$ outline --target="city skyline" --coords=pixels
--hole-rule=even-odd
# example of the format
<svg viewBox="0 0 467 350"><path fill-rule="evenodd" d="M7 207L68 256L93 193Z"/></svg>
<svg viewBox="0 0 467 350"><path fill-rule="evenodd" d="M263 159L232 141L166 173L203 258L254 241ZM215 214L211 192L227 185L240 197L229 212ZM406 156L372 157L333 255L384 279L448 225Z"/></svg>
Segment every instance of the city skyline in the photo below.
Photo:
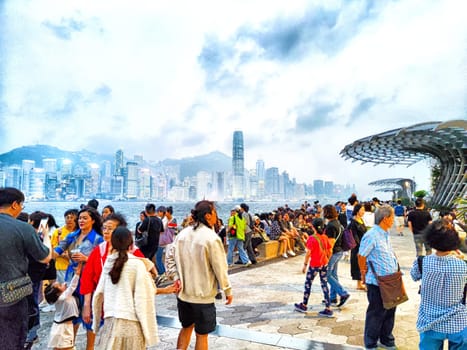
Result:
<svg viewBox="0 0 467 350"><path fill-rule="evenodd" d="M157 162L167 158L177 159L217 151L230 155L233 129L243 129L244 145L249 150L244 159L245 169L256 169L256 160L261 159L269 166L285 170L300 183L309 183L318 177L337 183L356 184L363 198L371 196L375 190L367 184L382 178L409 178L415 180L419 189L430 190L430 161L422 162L411 167L363 165L342 159L338 153L348 144L367 136L423 122L465 119L466 103L465 66L465 41L467 29L457 1L407 0L398 2L301 0L292 2L255 0L228 2L205 0L181 5L141 0L138 7L128 0L118 1L110 8L94 1L66 2L4 1L0 9L2 29L0 77L0 153L30 143L51 145L73 151L84 149L112 154L118 148Z"/></svg>
<svg viewBox="0 0 467 350"><path fill-rule="evenodd" d="M315 198L342 199L355 192L355 186L335 184L331 181L315 180L311 183L298 183L288 175L287 169L267 168L263 160L257 160L256 169L237 169L243 164L242 160L244 152L241 131L235 131L232 152L232 166L230 170L216 169L208 172L201 164L201 169L191 176L185 176L180 173L180 166L159 164L153 164L139 155L126 157L123 149L116 150L113 160L91 160L87 154L85 161L72 161L65 156L56 158L49 154L37 159L37 152L31 146L31 154L27 155L27 148L22 148L22 157L13 158L9 155L9 164L0 164L0 186L20 188L29 200L74 200L88 198L98 198L116 200L162 200L187 201L208 198L221 201L238 199L279 201L284 200L301 200ZM46 146L37 146L47 153ZM239 192L238 182L244 188ZM61 151L54 148L55 153Z"/></svg>

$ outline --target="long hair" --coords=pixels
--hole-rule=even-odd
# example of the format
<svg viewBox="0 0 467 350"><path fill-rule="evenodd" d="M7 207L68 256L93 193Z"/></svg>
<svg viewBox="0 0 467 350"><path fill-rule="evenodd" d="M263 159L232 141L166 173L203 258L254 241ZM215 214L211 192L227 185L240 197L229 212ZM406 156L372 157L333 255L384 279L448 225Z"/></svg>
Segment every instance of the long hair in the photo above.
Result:
<svg viewBox="0 0 467 350"><path fill-rule="evenodd" d="M99 234L102 235L102 218L98 211L92 207L88 206L85 206L80 210L78 214L78 218L81 213L86 212L87 212L94 221L92 228L95 231Z"/></svg>
<svg viewBox="0 0 467 350"><path fill-rule="evenodd" d="M191 210L191 215L194 221L194 229L198 229L199 223L202 223L208 227L213 228L208 223L205 217L205 215L212 212L215 208L214 202L206 200L203 200L196 203L195 208Z"/></svg>
<svg viewBox="0 0 467 350"><path fill-rule="evenodd" d="M125 264L128 260L128 251L133 242L131 231L124 227L119 225L112 234L111 239L112 248L118 252L118 256L114 263L113 267L109 273L111 280L113 284L117 284L120 278L122 270Z"/></svg>

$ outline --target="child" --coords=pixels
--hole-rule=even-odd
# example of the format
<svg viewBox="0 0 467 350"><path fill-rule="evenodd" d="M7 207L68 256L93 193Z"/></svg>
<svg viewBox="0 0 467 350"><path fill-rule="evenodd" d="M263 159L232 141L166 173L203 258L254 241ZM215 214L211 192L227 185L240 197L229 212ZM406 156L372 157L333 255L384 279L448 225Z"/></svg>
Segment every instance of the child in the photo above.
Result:
<svg viewBox="0 0 467 350"><path fill-rule="evenodd" d="M47 286L44 293L46 299L49 304L55 304L55 311L53 323L50 333L48 347L55 350L59 349L64 350L73 349L74 345L74 334L72 321L79 315L79 312L76 298L72 295L77 287L82 267L82 263L79 263L74 276L69 286L67 287L66 283L55 282L52 284Z"/></svg>
<svg viewBox="0 0 467 350"><path fill-rule="evenodd" d="M331 304L327 278L327 265L332 254L332 246L327 236L323 234L324 224L323 220L320 218L315 218L312 223L315 231L315 234L309 236L306 245L307 249L303 266L302 273L305 273L308 267L305 283L305 289L302 303L294 303L295 311L302 312L306 312L311 290L311 286L315 276L319 273L321 285L325 300L325 309L317 314L320 316L327 317L333 317L333 312L330 307Z"/></svg>

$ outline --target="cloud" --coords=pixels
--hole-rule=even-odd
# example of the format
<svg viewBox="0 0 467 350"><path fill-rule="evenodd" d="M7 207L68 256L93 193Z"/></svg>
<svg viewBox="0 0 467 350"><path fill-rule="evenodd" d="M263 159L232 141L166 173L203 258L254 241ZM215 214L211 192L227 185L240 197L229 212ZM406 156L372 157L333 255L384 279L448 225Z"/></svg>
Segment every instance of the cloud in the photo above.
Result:
<svg viewBox="0 0 467 350"><path fill-rule="evenodd" d="M58 38L64 40L69 40L72 38L72 34L76 32L81 32L85 28L85 24L81 21L76 20L72 18L62 18L59 24L55 24L50 21L45 21L41 24L45 27L51 30L54 35Z"/></svg>

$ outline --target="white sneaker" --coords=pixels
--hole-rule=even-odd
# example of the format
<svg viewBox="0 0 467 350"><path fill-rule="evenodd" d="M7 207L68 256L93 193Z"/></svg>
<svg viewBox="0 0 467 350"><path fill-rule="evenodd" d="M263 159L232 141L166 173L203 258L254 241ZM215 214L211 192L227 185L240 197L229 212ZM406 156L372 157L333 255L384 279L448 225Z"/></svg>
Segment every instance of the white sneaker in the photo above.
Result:
<svg viewBox="0 0 467 350"><path fill-rule="evenodd" d="M288 258L288 257L287 253L283 253L285 254L282 254L283 259L284 258Z"/></svg>
<svg viewBox="0 0 467 350"><path fill-rule="evenodd" d="M288 253L288 255L292 256L296 256L295 252L294 252L291 250L290 250L286 253Z"/></svg>
<svg viewBox="0 0 467 350"><path fill-rule="evenodd" d="M44 300L37 306L41 309L45 307L49 306L48 302L45 300Z"/></svg>

